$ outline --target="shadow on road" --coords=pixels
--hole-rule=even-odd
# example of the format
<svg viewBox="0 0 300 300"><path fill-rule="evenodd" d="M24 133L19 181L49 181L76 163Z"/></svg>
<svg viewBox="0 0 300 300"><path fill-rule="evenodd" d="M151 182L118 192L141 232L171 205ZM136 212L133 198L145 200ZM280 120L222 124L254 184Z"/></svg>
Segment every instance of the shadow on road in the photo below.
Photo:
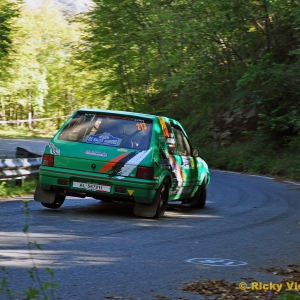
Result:
<svg viewBox="0 0 300 300"><path fill-rule="evenodd" d="M63 206L59 209L48 209L41 206L39 212L45 215L65 215L77 217L80 215L84 218L84 216L89 217L115 217L124 219L151 220L157 220L161 221L172 220L184 218L220 218L220 216L216 215L216 209L214 208L207 207L203 209L194 209L187 205L183 205L179 202L175 203L170 203L167 208L166 212L163 218L157 219L151 219L136 217L133 213L134 204L130 203L110 202L103 202L96 200L83 199L85 200L66 200Z"/></svg>

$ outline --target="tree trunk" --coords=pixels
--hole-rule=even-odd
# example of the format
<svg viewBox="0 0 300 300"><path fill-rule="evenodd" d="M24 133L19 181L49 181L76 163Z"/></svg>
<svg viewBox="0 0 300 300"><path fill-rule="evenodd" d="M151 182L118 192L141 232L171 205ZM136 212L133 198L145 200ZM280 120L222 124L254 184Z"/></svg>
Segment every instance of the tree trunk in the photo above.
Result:
<svg viewBox="0 0 300 300"><path fill-rule="evenodd" d="M28 96L28 128L31 130L33 130L32 123L32 108L31 97L32 99L31 94L31 89L29 89L27 90Z"/></svg>
<svg viewBox="0 0 300 300"><path fill-rule="evenodd" d="M1 115L3 120L5 121L7 120L6 116L5 107L5 103L3 95L1 98Z"/></svg>

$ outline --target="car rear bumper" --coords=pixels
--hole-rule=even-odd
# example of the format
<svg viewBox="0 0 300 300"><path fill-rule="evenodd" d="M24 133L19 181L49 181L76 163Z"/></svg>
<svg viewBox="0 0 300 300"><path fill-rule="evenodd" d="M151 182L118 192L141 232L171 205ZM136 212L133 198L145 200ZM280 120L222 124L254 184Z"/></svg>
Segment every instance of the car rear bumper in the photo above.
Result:
<svg viewBox="0 0 300 300"><path fill-rule="evenodd" d="M40 167L40 187L44 190L48 190L57 189L61 191L64 190L69 194L74 196L83 197L90 196L99 199L102 197L106 199L128 201L140 203L151 204L159 186L158 180L149 180L118 176L110 177L106 174L89 173L87 172L73 173L72 170L46 167ZM78 187L78 183L83 183L82 187ZM94 190L95 186L103 190Z"/></svg>

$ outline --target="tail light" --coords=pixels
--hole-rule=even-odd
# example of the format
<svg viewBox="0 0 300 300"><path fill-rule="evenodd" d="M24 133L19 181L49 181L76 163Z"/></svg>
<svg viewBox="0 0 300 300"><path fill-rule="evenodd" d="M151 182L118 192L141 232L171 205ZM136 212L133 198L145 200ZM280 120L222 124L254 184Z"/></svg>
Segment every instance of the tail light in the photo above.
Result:
<svg viewBox="0 0 300 300"><path fill-rule="evenodd" d="M137 172L136 176L137 178L146 179L153 179L154 171L155 170L151 167L139 167L137 168Z"/></svg>
<svg viewBox="0 0 300 300"><path fill-rule="evenodd" d="M46 154L43 155L42 164L44 166L50 166L50 167L54 166L54 155Z"/></svg>

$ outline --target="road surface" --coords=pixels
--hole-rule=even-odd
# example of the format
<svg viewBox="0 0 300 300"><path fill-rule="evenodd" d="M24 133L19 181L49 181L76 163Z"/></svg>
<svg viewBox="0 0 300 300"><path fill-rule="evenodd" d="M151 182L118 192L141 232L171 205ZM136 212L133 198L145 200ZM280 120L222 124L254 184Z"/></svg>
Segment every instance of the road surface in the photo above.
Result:
<svg viewBox="0 0 300 300"><path fill-rule="evenodd" d="M132 214L132 204L106 203L91 199L82 199L68 198L59 210L48 210L33 200L29 201L30 214L29 229L30 241L38 243L43 250L34 249L32 253L33 263L28 253L26 237L22 231L25 223L21 200L0 201L0 266L4 266L9 272L8 282L11 289L21 291L27 289L31 281L28 271L33 264L37 265L42 282L49 280L44 269L49 266L54 273L54 281L61 284L55 291L55 299L69 300L104 299L159 299L159 295L173 299L202 299L201 296L181 291L184 284L198 280L218 280L223 279L238 283L249 277L265 283L280 281L280 276L262 272L260 268L280 267L286 268L288 264L300 264L299 250L300 246L299 232L300 187L294 183L277 182L270 178L228 172L212 171L207 206L204 210L192 210L188 205L172 204L168 207L165 217L159 220L138 218ZM0 295L0 299L7 299L4 295Z"/></svg>
<svg viewBox="0 0 300 300"><path fill-rule="evenodd" d="M44 152L45 146L49 143L50 139L25 139L22 138L18 139L0 139L0 158L14 158L16 152L16 148L19 147L23 148L31 152L41 155L41 157Z"/></svg>

